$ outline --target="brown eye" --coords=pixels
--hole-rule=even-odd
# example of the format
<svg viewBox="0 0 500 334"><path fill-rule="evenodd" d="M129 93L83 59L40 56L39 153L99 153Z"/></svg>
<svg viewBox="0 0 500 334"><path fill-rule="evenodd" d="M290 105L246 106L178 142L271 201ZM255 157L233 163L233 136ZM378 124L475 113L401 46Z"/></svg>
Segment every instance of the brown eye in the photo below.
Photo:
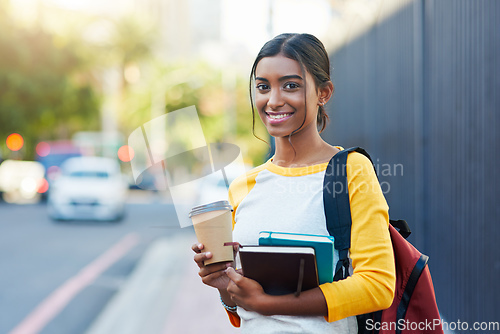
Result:
<svg viewBox="0 0 500 334"><path fill-rule="evenodd" d="M286 83L284 87L286 89L296 89L300 87L300 85L294 82L288 82L290 83Z"/></svg>
<svg viewBox="0 0 500 334"><path fill-rule="evenodd" d="M262 91L269 90L269 86L266 84L260 83L262 84L258 84L256 87L257 90Z"/></svg>

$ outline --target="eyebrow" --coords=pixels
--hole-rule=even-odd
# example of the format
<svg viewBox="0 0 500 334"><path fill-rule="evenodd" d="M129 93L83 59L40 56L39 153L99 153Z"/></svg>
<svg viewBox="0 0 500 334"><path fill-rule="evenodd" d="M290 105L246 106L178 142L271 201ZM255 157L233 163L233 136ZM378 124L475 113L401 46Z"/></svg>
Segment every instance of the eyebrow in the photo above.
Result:
<svg viewBox="0 0 500 334"><path fill-rule="evenodd" d="M280 78L279 77L279 81L285 81L291 79L296 79L303 80L303 78L301 76L297 75L287 75ZM265 78L261 77L256 77L255 80L266 81L264 82L269 82L269 80Z"/></svg>

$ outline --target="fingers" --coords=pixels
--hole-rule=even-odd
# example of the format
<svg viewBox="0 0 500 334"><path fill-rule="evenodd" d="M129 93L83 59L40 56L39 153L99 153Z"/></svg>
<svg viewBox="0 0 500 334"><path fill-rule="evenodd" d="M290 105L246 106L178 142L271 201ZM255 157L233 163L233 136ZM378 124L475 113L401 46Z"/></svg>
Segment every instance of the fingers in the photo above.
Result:
<svg viewBox="0 0 500 334"><path fill-rule="evenodd" d="M202 275L202 270L200 270L199 274L204 284L211 285L214 281L223 276L225 276L225 274L224 270L221 270L206 274L207 275Z"/></svg>
<svg viewBox="0 0 500 334"><path fill-rule="evenodd" d="M230 279L229 283L226 290L229 294L231 299L232 300L239 305L242 306L242 297L244 297L245 293L244 284L241 284L241 280L242 276L235 272L233 268L228 268L225 272L227 273L226 274Z"/></svg>
<svg viewBox="0 0 500 334"><path fill-rule="evenodd" d="M238 243L233 243L233 256L235 259L239 251L239 249L241 245Z"/></svg>
<svg viewBox="0 0 500 334"><path fill-rule="evenodd" d="M230 280L226 289L232 301L244 309L247 310L258 312L259 302L266 295L261 285L253 279L246 278L234 270L234 268L229 268L225 271L226 275Z"/></svg>
<svg viewBox="0 0 500 334"><path fill-rule="evenodd" d="M202 253L200 252L204 249L204 245L200 243L197 243L192 245L192 250L196 253Z"/></svg>
<svg viewBox="0 0 500 334"><path fill-rule="evenodd" d="M226 289L230 296L231 300L234 300L232 301L237 302L237 294L239 291L239 289L237 285L231 280L230 280Z"/></svg>
<svg viewBox="0 0 500 334"><path fill-rule="evenodd" d="M213 257L211 252L202 252L203 248L204 250L204 245L200 243L197 243L192 245L192 250L197 254L194 256L194 260L197 264L200 269L204 266L204 261L209 259Z"/></svg>
<svg viewBox="0 0 500 334"><path fill-rule="evenodd" d="M240 283L243 278L243 276L239 273L234 270L234 268L230 267L226 269L226 274L231 280L233 282L237 285Z"/></svg>
<svg viewBox="0 0 500 334"><path fill-rule="evenodd" d="M212 256L213 256L211 252L202 252L204 253L199 253L194 256L194 260L197 264L199 268L205 267L204 262L205 261L212 258Z"/></svg>
<svg viewBox="0 0 500 334"><path fill-rule="evenodd" d="M203 278L203 277L207 276L216 272L220 272L224 273L224 272L226 268L226 264L224 263L216 263L218 264L207 265L209 266L204 266L200 267L199 274L199 276Z"/></svg>

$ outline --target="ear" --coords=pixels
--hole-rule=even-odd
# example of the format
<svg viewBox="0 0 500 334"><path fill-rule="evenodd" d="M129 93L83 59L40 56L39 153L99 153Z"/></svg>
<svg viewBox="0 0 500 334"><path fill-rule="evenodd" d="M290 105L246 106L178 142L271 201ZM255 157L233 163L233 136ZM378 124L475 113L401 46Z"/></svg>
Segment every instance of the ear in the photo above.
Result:
<svg viewBox="0 0 500 334"><path fill-rule="evenodd" d="M334 90L334 86L332 82L328 81L323 84L318 90L318 104L322 106L327 103L333 94Z"/></svg>

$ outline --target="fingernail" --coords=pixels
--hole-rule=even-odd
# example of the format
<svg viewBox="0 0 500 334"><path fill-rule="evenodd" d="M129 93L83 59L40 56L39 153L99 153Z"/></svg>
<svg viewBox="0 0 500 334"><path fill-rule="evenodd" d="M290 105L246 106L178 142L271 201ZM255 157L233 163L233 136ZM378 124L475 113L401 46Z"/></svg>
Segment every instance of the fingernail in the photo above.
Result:
<svg viewBox="0 0 500 334"><path fill-rule="evenodd" d="M204 247L203 246L200 242L198 245L199 250L200 249Z"/></svg>
<svg viewBox="0 0 500 334"><path fill-rule="evenodd" d="M213 256L212 255L212 253L210 252L206 252L206 256L209 257Z"/></svg>

